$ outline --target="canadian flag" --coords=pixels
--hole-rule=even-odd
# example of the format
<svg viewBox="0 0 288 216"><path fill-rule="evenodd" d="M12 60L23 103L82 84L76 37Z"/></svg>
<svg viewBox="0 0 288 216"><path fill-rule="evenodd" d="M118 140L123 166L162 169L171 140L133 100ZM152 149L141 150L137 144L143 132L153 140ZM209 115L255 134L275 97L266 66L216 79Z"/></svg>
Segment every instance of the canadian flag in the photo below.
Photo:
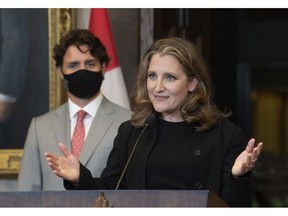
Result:
<svg viewBox="0 0 288 216"><path fill-rule="evenodd" d="M106 69L104 77L105 77L101 87L101 91L105 97L109 99L112 102L121 106L125 108L130 109L130 105L126 88L122 73L121 67L119 66L118 59L114 43L113 36L109 20L108 13L107 9L90 9L90 14L89 29L95 36L99 38L106 48L109 56L110 57L110 61Z"/></svg>

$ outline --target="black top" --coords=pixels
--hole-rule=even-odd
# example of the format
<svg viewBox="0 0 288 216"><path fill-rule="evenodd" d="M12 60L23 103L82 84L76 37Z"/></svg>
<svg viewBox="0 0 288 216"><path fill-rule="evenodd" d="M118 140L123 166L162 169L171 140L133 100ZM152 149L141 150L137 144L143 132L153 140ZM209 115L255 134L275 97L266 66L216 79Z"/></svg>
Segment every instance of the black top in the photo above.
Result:
<svg viewBox="0 0 288 216"><path fill-rule="evenodd" d="M146 127L135 128L130 121L124 122L119 128L118 133L114 141L114 145L108 159L106 168L103 171L100 178L93 178L90 171L82 165L80 165L80 177L79 182L76 188L71 182L64 181L64 185L66 189L81 189L85 190L90 189L115 189L121 175L134 146L138 143L132 158L118 189L130 189L135 190L157 188L176 189L189 188L191 178L191 190L208 190L212 191L225 201L230 206L251 206L253 194L253 177L250 172L242 178L236 179L231 176L231 169L237 156L247 147L247 139L244 132L237 126L227 119L220 119L216 126L206 131L196 131L192 124L185 126L185 123L168 123L155 118ZM159 145L166 145L162 152ZM164 134L163 138L159 138L159 134ZM171 174L173 170L178 172ZM147 177L152 174L154 177ZM190 162L189 154L192 158ZM179 134L182 129L183 133ZM159 166L157 170L155 166Z"/></svg>
<svg viewBox="0 0 288 216"><path fill-rule="evenodd" d="M189 128L187 122L169 122L159 119L158 122L158 129L159 127L156 143L151 152L147 160L146 173L147 171L147 180L146 185L147 189L193 189L193 159L191 150L190 145L193 144L192 140L189 140Z"/></svg>

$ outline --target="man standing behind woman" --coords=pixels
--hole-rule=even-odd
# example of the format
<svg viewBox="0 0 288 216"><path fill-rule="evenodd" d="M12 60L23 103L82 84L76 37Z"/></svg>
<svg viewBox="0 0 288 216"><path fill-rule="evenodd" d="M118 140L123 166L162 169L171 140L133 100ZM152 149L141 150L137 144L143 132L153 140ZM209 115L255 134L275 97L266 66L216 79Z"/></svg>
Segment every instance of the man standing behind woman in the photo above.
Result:
<svg viewBox="0 0 288 216"><path fill-rule="evenodd" d="M93 173L73 156L64 144L58 144L64 156L58 156L50 151L45 153L49 165L56 175L64 179L65 189L140 189L209 190L214 192L224 200L229 206L250 206L253 199L252 170L262 149L262 143L257 144L253 138L248 141L243 131L228 119L229 113L224 113L219 110L212 101L212 81L204 61L192 43L184 39L178 38L169 38L156 41L146 52L140 67L137 80L136 92L134 98L134 110L131 120L125 122L121 125L114 141L114 145L107 162L107 166L103 171L100 178L93 178Z"/></svg>
<svg viewBox="0 0 288 216"><path fill-rule="evenodd" d="M24 152L19 175L17 189L21 191L52 190L64 190L63 182L52 173L43 155L46 151L60 153L58 143L62 142L67 144L71 142L76 125L78 111L82 110L86 112L84 119L84 134L85 140L80 154L69 144L68 149L74 153L76 158L84 165L89 168L94 176L99 176L106 165L107 158L112 148L113 140L116 136L119 125L123 122L131 118L131 112L109 101L101 94L100 89L104 76L105 69L110 61L105 48L101 41L88 31L79 29L68 32L54 48L54 57L59 74L67 89L68 101L64 104L55 110L38 117L32 119L29 129L24 148Z"/></svg>

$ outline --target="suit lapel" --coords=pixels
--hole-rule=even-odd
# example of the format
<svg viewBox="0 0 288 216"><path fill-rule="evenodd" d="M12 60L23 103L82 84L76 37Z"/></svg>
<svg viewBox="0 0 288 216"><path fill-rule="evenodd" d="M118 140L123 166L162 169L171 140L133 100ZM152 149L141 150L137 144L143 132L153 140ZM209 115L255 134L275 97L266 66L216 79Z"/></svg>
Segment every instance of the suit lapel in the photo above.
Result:
<svg viewBox="0 0 288 216"><path fill-rule="evenodd" d="M53 131L55 135L57 143L56 142L57 147L60 142L62 143L71 151L71 142L70 128L70 124L69 113L68 104L66 103L60 107L56 110L55 109L55 114L53 117L52 123L53 125Z"/></svg>
<svg viewBox="0 0 288 216"><path fill-rule="evenodd" d="M110 126L113 122L114 120L108 116L110 115L110 114L114 112L114 111L110 103L104 98L103 99L97 112L95 118L94 118L90 129L88 134L84 145L79 159L83 165L86 165L88 161L91 156L95 151L99 145L103 137Z"/></svg>

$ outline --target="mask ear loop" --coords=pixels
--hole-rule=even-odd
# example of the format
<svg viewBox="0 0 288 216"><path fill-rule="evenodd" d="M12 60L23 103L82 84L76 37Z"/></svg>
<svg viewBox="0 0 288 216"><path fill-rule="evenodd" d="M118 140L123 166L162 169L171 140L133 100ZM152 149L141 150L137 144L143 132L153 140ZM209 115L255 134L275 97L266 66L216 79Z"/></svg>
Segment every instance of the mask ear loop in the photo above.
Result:
<svg viewBox="0 0 288 216"><path fill-rule="evenodd" d="M68 88L69 81L65 78L65 75L62 69L62 67L60 67L58 68L58 72L60 76L60 78L63 80L64 86L67 90Z"/></svg>

